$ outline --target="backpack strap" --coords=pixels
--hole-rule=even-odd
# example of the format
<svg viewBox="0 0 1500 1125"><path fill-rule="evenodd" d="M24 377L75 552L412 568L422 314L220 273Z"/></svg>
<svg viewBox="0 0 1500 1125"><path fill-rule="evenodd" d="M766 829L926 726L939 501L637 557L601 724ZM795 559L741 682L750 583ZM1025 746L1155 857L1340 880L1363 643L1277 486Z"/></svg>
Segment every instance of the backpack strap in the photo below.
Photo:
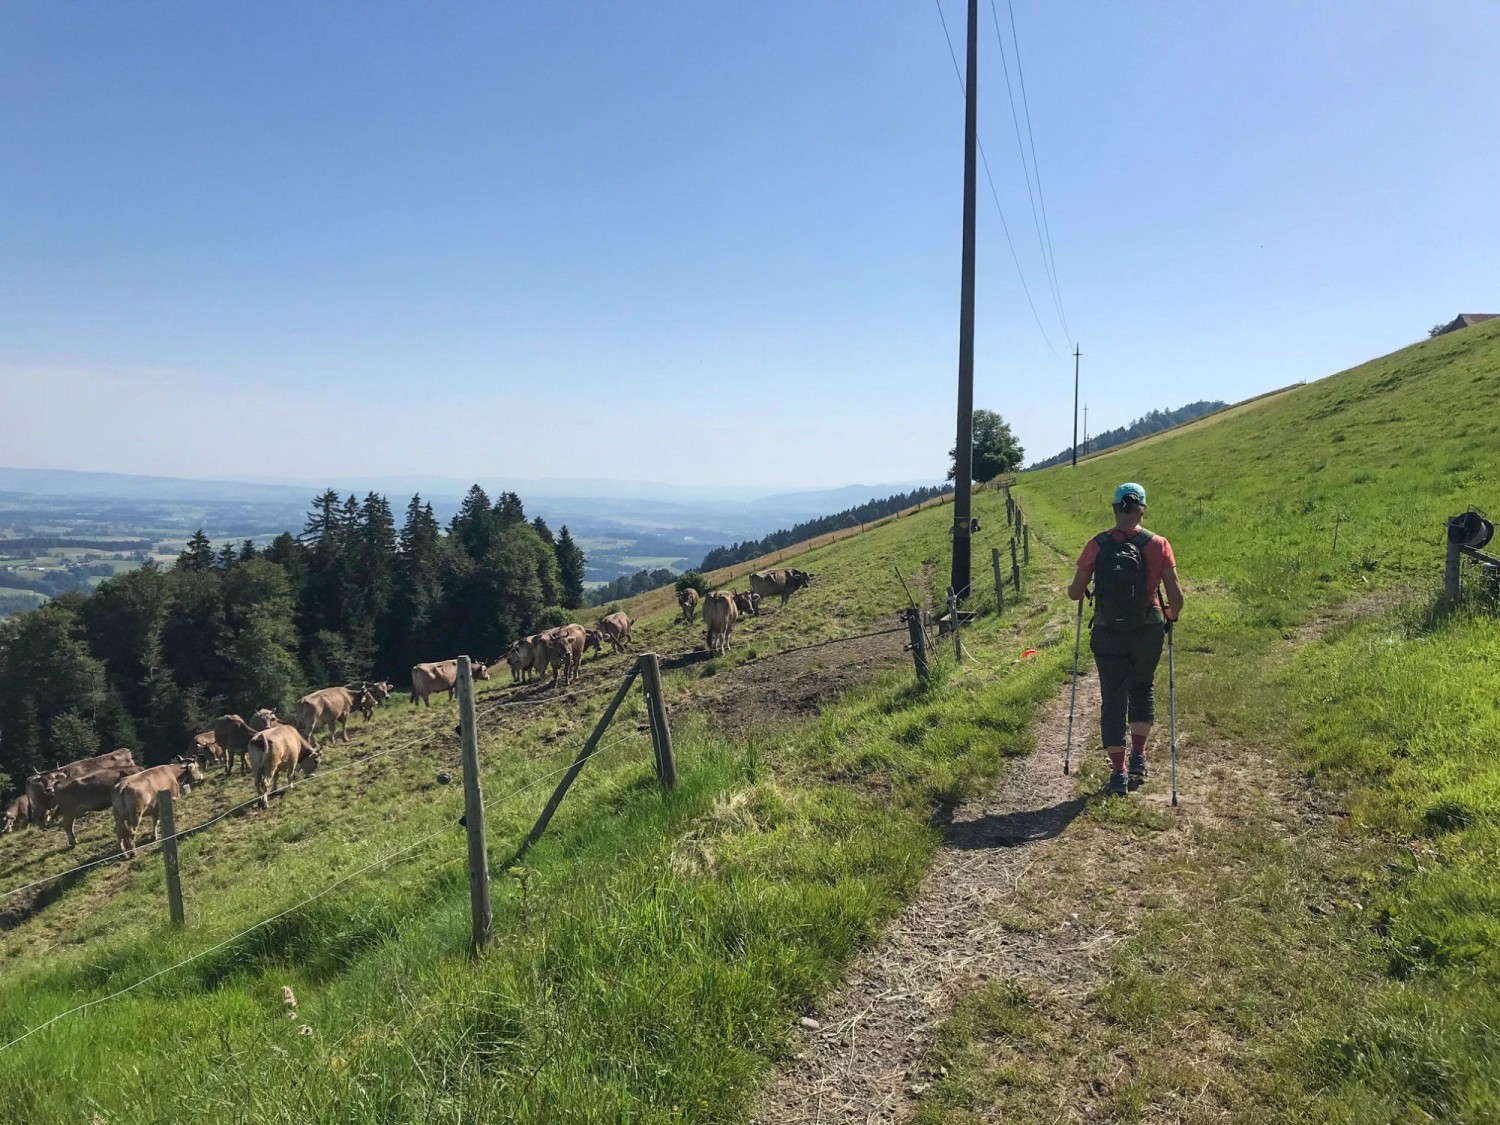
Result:
<svg viewBox="0 0 1500 1125"><path fill-rule="evenodd" d="M1110 531L1106 531L1098 534L1094 539L1095 543L1102 549L1109 546L1113 543L1112 537Z"/></svg>
<svg viewBox="0 0 1500 1125"><path fill-rule="evenodd" d="M1151 542L1155 537L1152 533L1142 528L1133 536L1128 541L1142 548Z"/></svg>

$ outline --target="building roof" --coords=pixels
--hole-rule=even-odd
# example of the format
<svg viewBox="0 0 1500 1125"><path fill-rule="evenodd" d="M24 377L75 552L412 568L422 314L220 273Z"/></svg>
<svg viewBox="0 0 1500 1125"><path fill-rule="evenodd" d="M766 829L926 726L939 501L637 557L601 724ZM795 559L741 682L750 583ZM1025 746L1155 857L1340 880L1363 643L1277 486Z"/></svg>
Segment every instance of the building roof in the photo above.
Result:
<svg viewBox="0 0 1500 1125"><path fill-rule="evenodd" d="M1500 314L1472 313L1461 313L1450 323L1444 327L1443 332L1450 332L1466 327L1470 327L1489 320L1500 318Z"/></svg>

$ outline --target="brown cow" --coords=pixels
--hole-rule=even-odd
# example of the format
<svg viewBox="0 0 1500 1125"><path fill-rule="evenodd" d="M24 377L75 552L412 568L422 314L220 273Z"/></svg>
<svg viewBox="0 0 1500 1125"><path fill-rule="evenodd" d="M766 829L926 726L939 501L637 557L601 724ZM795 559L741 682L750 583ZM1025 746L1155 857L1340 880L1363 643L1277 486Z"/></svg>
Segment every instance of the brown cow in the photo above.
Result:
<svg viewBox="0 0 1500 1125"><path fill-rule="evenodd" d="M0 816L0 834L7 834L19 828L23 828L30 824L30 804L29 797L25 794L21 794L9 803L4 812Z"/></svg>
<svg viewBox="0 0 1500 1125"><path fill-rule="evenodd" d="M217 741L213 729L193 736L192 743L188 756L203 766L224 761L226 751Z"/></svg>
<svg viewBox="0 0 1500 1125"><path fill-rule="evenodd" d="M44 786L45 793L51 803L57 810L71 848L77 846L73 825L78 817L88 812L109 810L112 806L114 788L120 781L142 770L132 761L131 765L107 767L75 777L48 781Z"/></svg>
<svg viewBox="0 0 1500 1125"><path fill-rule="evenodd" d="M157 797L160 792L169 791L175 799L182 795L186 787L204 779L202 769L196 761L179 761L142 770L117 782L113 788L111 801L115 818L116 832L122 854L127 858L134 858L137 831L144 817L149 815L152 820L152 841L160 836Z"/></svg>
<svg viewBox="0 0 1500 1125"><path fill-rule="evenodd" d="M598 623L598 629L611 644L613 652L618 653L626 650L630 644L633 625L632 619L623 612L616 612L601 619Z"/></svg>
<svg viewBox="0 0 1500 1125"><path fill-rule="evenodd" d="M289 787L298 769L307 777L314 773L320 761L319 751L293 726L281 725L256 734L250 743L249 754L250 766L261 808L269 808L268 794L274 789L279 774L285 769Z"/></svg>
<svg viewBox="0 0 1500 1125"><path fill-rule="evenodd" d="M60 768L31 775L27 780L26 794L29 802L31 823L38 828L45 827L53 808L46 784L49 778L55 783L68 778L77 777L98 769L136 764L131 750L119 748L106 754L76 761Z"/></svg>
<svg viewBox="0 0 1500 1125"><path fill-rule="evenodd" d="M758 610L761 598L760 594L754 592L742 593L736 591L731 593L741 616L758 616Z"/></svg>
<svg viewBox="0 0 1500 1125"><path fill-rule="evenodd" d="M429 695L445 691L451 700L455 698L458 678L456 658L440 662L421 663L413 666L411 670L412 689L411 701L414 705L420 702L430 706ZM488 680L488 670L484 664L470 661L472 678L476 680Z"/></svg>
<svg viewBox="0 0 1500 1125"><path fill-rule="evenodd" d="M539 647L539 639L536 634L515 641L502 657L510 666L513 678L513 684L531 680L538 657Z"/></svg>
<svg viewBox="0 0 1500 1125"><path fill-rule="evenodd" d="M739 615L734 599L729 592L716 591L708 594L703 603L703 616L707 631L706 645L711 654L727 653L730 646L730 633Z"/></svg>
<svg viewBox="0 0 1500 1125"><path fill-rule="evenodd" d="M571 623L559 627L552 631L556 639L562 642L565 647L564 653L565 663L562 668L564 683L572 682L578 678L581 660L590 643L594 643L597 651L597 641L591 641L591 635L597 638L600 634L577 624ZM558 668L554 661L554 686L556 682Z"/></svg>
<svg viewBox="0 0 1500 1125"><path fill-rule="evenodd" d="M560 674L565 687L570 682L573 672L573 638L559 631L547 633L543 641L545 659L552 672L551 686L556 688ZM540 669L545 674L546 665Z"/></svg>
<svg viewBox="0 0 1500 1125"><path fill-rule="evenodd" d="M321 689L301 698L296 705L296 724L313 746L317 746L316 733L318 728L326 726L332 739L336 741L341 732L344 742L348 743L347 724L353 712L363 706L368 694L364 688L354 690L341 686Z"/></svg>
<svg viewBox="0 0 1500 1125"><path fill-rule="evenodd" d="M775 596L781 596L781 606L785 606L790 596L798 590L809 586L814 576L806 572L788 568L782 568L763 572L758 572L748 575L752 592L764 598Z"/></svg>
<svg viewBox="0 0 1500 1125"><path fill-rule="evenodd" d="M246 755L250 738L260 729L236 714L226 714L215 719L213 727L214 739L224 752L225 777L232 773L236 757L240 763L240 773L246 772Z"/></svg>
<svg viewBox="0 0 1500 1125"><path fill-rule="evenodd" d="M700 600L698 592L694 587L688 587L678 592L678 601L685 622L691 625L694 621L697 608Z"/></svg>
<svg viewBox="0 0 1500 1125"><path fill-rule="evenodd" d="M386 681L360 681L345 685L347 689L356 694L355 709L359 711L367 722L371 719L375 708L387 700L394 686Z"/></svg>

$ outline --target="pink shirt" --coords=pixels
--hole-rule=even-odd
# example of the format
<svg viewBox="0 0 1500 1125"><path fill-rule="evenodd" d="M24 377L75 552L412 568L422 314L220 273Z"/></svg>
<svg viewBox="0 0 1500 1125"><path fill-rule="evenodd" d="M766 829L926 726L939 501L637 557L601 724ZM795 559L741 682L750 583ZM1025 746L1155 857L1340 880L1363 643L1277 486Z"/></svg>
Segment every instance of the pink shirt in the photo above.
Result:
<svg viewBox="0 0 1500 1125"><path fill-rule="evenodd" d="M1154 608L1161 608L1159 592L1165 569L1169 566L1175 567L1175 556L1168 539L1151 532L1152 538L1142 550ZM1091 538L1086 545L1077 565L1079 571L1092 577L1099 548L1097 538ZM1133 534L1112 528L1108 534L1117 542L1123 542Z"/></svg>

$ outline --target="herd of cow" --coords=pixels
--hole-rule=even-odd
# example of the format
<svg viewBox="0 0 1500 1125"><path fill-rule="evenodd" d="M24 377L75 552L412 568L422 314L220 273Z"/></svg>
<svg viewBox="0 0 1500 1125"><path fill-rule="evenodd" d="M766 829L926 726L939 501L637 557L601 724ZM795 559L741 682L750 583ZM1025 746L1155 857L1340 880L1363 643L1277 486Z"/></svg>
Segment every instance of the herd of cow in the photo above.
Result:
<svg viewBox="0 0 1500 1125"><path fill-rule="evenodd" d="M187 753L168 764L143 769L125 748L29 776L25 790L0 813L0 835L25 827L62 826L70 847L76 846L74 823L86 813L112 810L121 854L133 858L144 819L151 818L151 840L158 838L157 793L168 790L175 799L204 778L206 769L220 765L228 778L238 759L241 774L250 773L262 809L283 773L289 783L298 772L312 776L320 762L317 733L324 729L331 740L348 742L347 722L356 711L368 721L394 689L388 681L362 681L312 692L296 702L295 722L283 723L272 709L261 709L246 719L232 713L216 719L212 728L195 736ZM571 683L579 674L582 657L591 646L599 655L606 641L617 654L630 646L633 621L620 611L603 617L594 629L570 623L515 641L500 658L510 666L514 683L538 680L550 669L552 686ZM782 569L750 574L751 592L713 591L701 597L690 587L677 598L685 621L692 624L701 605L709 653L728 652L731 629L741 615L758 616L762 599L779 595L783 607L794 592L809 585L813 576L800 570ZM411 702L429 705L433 694L456 695L459 662L452 660L417 664L411 670ZM475 679L488 680L488 665L473 662L471 669Z"/></svg>
<svg viewBox="0 0 1500 1125"><path fill-rule="evenodd" d="M684 620L691 625L700 607L706 629L706 646L711 655L729 651L731 631L740 616L757 616L762 599L779 596L783 607L795 592L810 585L813 575L794 569L778 569L749 574L750 590L747 594L736 591L712 591L701 597L696 589L688 587L679 592L678 601Z"/></svg>

